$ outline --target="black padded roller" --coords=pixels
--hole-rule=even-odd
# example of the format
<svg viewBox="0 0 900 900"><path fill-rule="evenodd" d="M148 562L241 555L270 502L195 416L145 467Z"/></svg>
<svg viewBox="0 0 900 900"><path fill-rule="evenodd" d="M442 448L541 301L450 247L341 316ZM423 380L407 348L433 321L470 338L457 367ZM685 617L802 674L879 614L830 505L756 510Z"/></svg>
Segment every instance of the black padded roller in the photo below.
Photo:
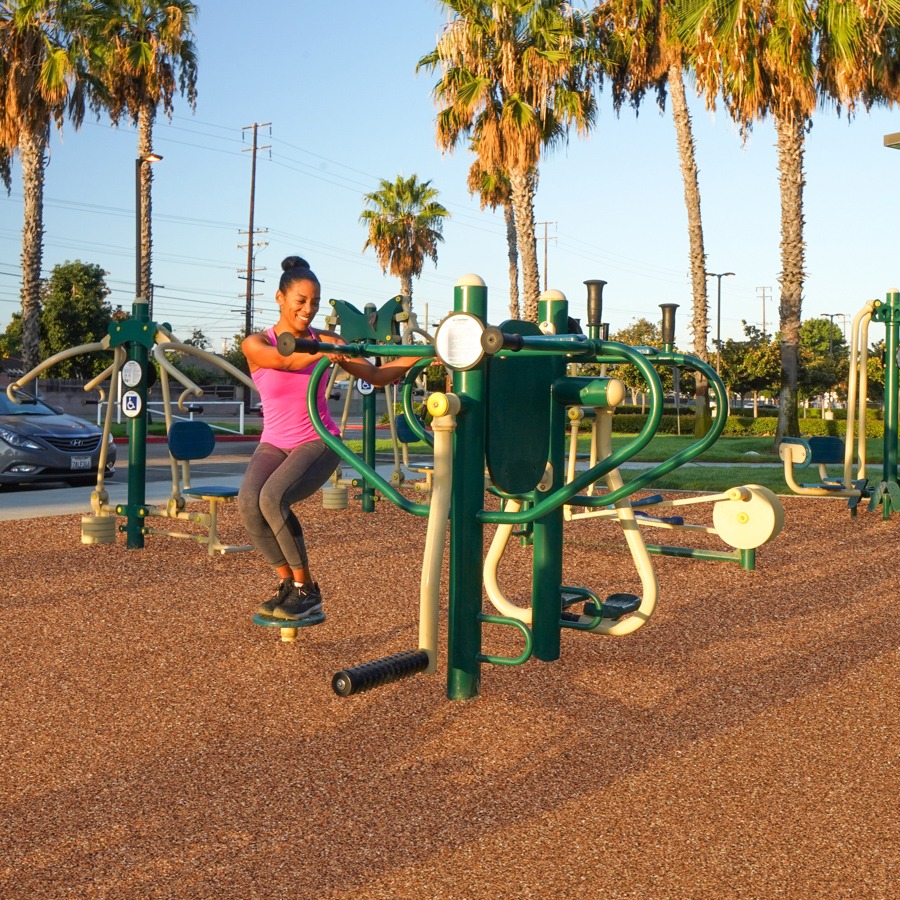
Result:
<svg viewBox="0 0 900 900"><path fill-rule="evenodd" d="M341 671L334 675L332 681L333 690L340 696L345 697L413 675L425 670L429 663L428 653L422 649L414 651L406 651Z"/></svg>
<svg viewBox="0 0 900 900"><path fill-rule="evenodd" d="M298 352L302 352L314 354L319 352L319 342L314 339L299 339L289 332L282 332L277 339L277 348L282 356L288 356Z"/></svg>
<svg viewBox="0 0 900 900"><path fill-rule="evenodd" d="M481 341L482 349L491 356L503 350L510 350L517 351L522 349L524 345L524 341L522 336L517 334L503 333L499 328L492 326L487 326L482 334Z"/></svg>

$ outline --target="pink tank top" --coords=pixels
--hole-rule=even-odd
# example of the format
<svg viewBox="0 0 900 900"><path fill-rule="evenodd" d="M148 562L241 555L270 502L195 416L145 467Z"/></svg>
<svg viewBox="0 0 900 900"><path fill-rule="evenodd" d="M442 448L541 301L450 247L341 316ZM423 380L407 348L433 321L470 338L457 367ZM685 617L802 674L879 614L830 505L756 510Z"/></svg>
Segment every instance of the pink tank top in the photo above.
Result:
<svg viewBox="0 0 900 900"><path fill-rule="evenodd" d="M307 407L307 395L311 376L317 362L302 370L293 371L265 368L260 368L250 374L259 392L262 404L264 425L260 440L284 450L289 451L303 443L320 439L311 422ZM323 376L319 383L317 395L317 412L330 434L339 435L339 429L330 416L325 391L328 376ZM269 328L266 333L272 344L276 344L275 328ZM315 333L310 327L310 336L316 338Z"/></svg>

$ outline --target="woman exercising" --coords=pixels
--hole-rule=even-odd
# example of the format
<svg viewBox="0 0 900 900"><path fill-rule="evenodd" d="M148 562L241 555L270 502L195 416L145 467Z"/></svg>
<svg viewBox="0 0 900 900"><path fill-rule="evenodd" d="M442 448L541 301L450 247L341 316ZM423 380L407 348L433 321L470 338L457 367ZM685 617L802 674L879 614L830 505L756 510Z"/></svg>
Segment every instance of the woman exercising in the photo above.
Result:
<svg viewBox="0 0 900 900"><path fill-rule="evenodd" d="M293 256L282 261L283 271L275 297L281 311L276 326L244 338L242 348L261 399L264 412L264 426L259 445L250 461L239 492L238 502L241 519L250 539L276 571L282 582L273 596L259 606L259 614L287 620L301 620L322 613L322 597L317 583L311 576L302 527L290 506L314 494L327 480L338 464L339 456L319 437L310 419L306 400L310 378L317 363L325 356L355 377L380 387L403 377L418 357L391 358L378 367L364 359L342 355L338 347L347 342L332 332L314 330L311 326L320 306L320 283L303 258ZM278 335L287 331L299 339L313 339L336 346L334 353L296 353L283 357L276 346ZM329 414L325 392L326 378L320 379L316 408L326 429L335 436L340 432Z"/></svg>

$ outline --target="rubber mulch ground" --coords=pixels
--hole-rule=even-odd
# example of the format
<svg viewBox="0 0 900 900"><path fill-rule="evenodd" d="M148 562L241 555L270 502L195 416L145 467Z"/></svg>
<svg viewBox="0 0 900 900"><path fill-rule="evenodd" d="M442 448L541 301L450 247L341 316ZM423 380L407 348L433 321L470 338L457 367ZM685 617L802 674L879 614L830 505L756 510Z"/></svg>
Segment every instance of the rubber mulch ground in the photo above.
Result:
<svg viewBox="0 0 900 900"><path fill-rule="evenodd" d="M866 512L853 521L841 501L786 500L786 527L749 572L729 564L656 558L662 599L648 625L627 638L604 638L565 630L560 661L483 667L480 698L463 702L446 700L446 657L436 676L418 676L346 699L331 692L331 676L341 668L416 647L418 589L425 522L382 502L374 513L323 511L317 497L299 508L328 619L289 645L250 621L255 607L273 591L274 579L256 553L209 558L192 542L150 536L143 551L80 543L80 516L0 523L0 715L0 898L547 898L894 898L900 885L898 523ZM564 580L605 594L640 589L617 526L595 520L567 524ZM513 544L502 561L501 584L511 599L528 602L531 550ZM522 640L513 629L485 625L484 652L516 656ZM222 514L225 539L242 542L242 532L232 506Z"/></svg>

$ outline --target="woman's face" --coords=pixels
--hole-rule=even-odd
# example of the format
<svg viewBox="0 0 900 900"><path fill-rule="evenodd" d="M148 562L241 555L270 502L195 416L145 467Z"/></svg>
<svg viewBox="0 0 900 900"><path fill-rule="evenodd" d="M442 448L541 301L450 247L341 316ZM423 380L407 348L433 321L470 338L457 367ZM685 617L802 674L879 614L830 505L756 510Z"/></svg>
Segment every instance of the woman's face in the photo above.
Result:
<svg viewBox="0 0 900 900"><path fill-rule="evenodd" d="M280 306L282 318L287 326L299 332L306 332L319 309L320 301L320 286L313 280L300 279L292 282L285 291L277 291L276 299Z"/></svg>

